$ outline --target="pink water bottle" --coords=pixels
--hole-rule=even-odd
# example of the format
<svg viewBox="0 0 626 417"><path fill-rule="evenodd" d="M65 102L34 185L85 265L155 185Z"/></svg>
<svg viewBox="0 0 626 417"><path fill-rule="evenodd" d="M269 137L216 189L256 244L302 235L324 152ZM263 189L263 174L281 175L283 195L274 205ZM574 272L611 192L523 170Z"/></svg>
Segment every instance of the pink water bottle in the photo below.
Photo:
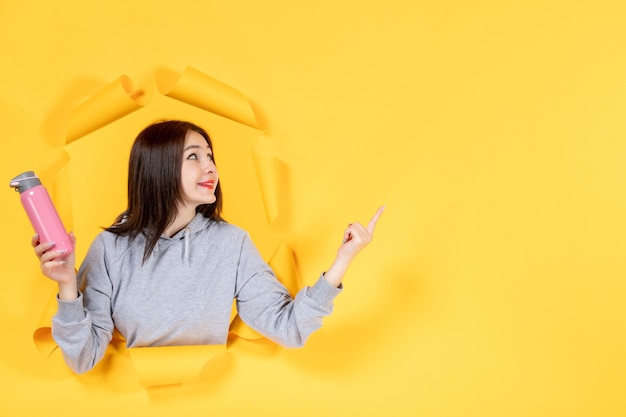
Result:
<svg viewBox="0 0 626 417"><path fill-rule="evenodd" d="M64 257L71 253L74 249L73 243L65 229L59 216L47 191L33 171L28 171L19 175L10 181L10 186L20 193L20 198L23 206L35 231L38 234L40 243L54 242L54 250L65 250L65 252L56 258Z"/></svg>

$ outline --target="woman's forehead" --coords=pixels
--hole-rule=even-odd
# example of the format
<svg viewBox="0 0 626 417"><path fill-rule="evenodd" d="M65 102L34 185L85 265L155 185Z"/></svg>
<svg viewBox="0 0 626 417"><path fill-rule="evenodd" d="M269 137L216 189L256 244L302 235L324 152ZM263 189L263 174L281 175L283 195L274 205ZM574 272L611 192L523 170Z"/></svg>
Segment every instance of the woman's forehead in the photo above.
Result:
<svg viewBox="0 0 626 417"><path fill-rule="evenodd" d="M199 133L190 129L185 136L184 148L185 150L191 146L204 148L205 149L211 149L206 139Z"/></svg>

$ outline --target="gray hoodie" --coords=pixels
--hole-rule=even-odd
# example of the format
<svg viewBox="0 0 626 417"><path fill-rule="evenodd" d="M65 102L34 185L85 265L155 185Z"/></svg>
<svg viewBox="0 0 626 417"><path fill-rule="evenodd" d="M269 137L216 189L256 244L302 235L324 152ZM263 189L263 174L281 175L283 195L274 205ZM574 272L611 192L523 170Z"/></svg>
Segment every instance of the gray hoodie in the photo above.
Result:
<svg viewBox="0 0 626 417"><path fill-rule="evenodd" d="M82 373L93 368L103 356L116 327L125 338L128 347L222 344L226 343L234 299L241 319L252 328L275 342L288 347L302 347L310 334L321 326L323 317L332 312L334 299L342 290L329 285L322 275L312 287L303 287L293 299L263 260L246 232L236 226L223 222L215 222L198 214L186 228L172 237L162 236L149 259L142 265L145 240L141 234L129 245L129 239L104 231L95 238L78 272L79 296L75 301L58 301L58 310L53 319L52 334L73 372Z"/></svg>

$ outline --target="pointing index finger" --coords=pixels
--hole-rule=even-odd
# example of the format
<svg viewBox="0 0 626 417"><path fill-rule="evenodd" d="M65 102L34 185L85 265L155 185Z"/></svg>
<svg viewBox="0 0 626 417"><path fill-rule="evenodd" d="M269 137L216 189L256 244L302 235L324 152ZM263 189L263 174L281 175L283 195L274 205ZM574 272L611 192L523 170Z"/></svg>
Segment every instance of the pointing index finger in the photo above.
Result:
<svg viewBox="0 0 626 417"><path fill-rule="evenodd" d="M368 224L368 231L373 232L377 222L382 214L385 208L385 206L381 206L377 211Z"/></svg>

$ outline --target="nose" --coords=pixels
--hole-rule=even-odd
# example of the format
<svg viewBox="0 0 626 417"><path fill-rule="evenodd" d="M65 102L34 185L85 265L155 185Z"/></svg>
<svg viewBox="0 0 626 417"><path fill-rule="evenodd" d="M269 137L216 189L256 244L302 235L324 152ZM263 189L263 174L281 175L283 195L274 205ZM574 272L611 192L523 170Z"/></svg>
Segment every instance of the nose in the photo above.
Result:
<svg viewBox="0 0 626 417"><path fill-rule="evenodd" d="M207 158L204 165L204 171L208 173L214 173L216 170L216 166L212 159L208 158Z"/></svg>

